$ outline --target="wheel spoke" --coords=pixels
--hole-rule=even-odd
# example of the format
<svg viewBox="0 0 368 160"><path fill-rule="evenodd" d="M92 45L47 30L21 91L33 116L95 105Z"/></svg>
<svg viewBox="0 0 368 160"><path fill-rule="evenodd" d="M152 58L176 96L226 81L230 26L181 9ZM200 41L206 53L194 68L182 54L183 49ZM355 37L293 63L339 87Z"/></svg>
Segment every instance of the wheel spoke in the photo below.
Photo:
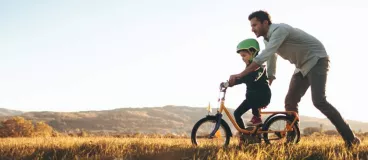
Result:
<svg viewBox="0 0 368 160"><path fill-rule="evenodd" d="M206 118L197 122L192 131L192 142L194 145L201 146L209 146L207 145L214 146L227 146L229 142L230 137L230 133L226 133L229 132L226 128L222 125L221 124L219 128L211 138L210 135L214 128L215 128L216 122L211 119L206 119Z"/></svg>
<svg viewBox="0 0 368 160"><path fill-rule="evenodd" d="M298 143L300 138L300 133L299 128L295 125L291 126L292 131L285 132L287 127L286 126L291 123L291 119L285 116L279 116L273 118L267 122L266 123L263 129L264 130L271 131L273 132L265 133L264 135L264 139L266 143L284 144L285 143Z"/></svg>

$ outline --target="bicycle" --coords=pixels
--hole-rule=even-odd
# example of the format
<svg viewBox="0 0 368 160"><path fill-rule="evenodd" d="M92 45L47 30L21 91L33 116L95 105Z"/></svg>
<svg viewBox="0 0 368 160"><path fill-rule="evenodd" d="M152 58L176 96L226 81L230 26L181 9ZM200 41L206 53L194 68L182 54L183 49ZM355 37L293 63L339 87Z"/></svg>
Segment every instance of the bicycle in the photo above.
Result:
<svg viewBox="0 0 368 160"><path fill-rule="evenodd" d="M247 142L250 143L261 143L262 138L266 144L271 144L271 140L272 141L282 140L278 142L287 143L297 144L300 140L300 131L298 125L299 117L297 113L293 111L274 111L264 112L260 109L260 114L271 114L263 123L257 126L249 127L245 129L241 129L236 122L233 117L225 106L225 99L226 91L229 85L229 82L222 82L220 85L220 91L219 95L223 94L222 98L219 97L220 106L217 110L217 112L214 116L209 113L203 118L196 122L192 129L191 136L191 140L193 145L197 146L202 145L220 144L224 147L228 146L230 142L230 137L234 137L229 126L222 116L223 116L222 112L225 112L225 114L229 119L237 131L245 136L254 137ZM285 124L281 125L282 129L277 130L273 128L273 124L280 121L285 121ZM208 122L210 123L207 127L203 125ZM281 141L285 139L285 142Z"/></svg>

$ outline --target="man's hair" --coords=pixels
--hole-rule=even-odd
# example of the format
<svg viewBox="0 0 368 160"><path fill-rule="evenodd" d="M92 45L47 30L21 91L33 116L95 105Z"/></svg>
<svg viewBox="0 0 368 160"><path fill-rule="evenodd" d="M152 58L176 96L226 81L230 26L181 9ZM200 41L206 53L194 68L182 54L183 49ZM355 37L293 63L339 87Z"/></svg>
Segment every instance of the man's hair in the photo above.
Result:
<svg viewBox="0 0 368 160"><path fill-rule="evenodd" d="M272 24L270 15L265 11L259 10L260 11L256 11L252 13L249 15L248 20L250 20L254 18L257 18L262 24L264 21L268 21L269 26L271 24Z"/></svg>

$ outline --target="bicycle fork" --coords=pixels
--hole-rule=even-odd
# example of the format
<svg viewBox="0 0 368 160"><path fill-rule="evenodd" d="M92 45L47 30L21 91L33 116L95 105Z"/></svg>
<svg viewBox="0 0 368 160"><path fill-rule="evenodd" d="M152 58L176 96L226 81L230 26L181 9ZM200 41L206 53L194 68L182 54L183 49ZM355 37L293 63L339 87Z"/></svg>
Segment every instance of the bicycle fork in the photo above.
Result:
<svg viewBox="0 0 368 160"><path fill-rule="evenodd" d="M218 130L221 124L222 116L222 115L218 110L216 116L215 114L216 118L216 123L215 127L211 133L210 132L209 138L213 138L216 133Z"/></svg>

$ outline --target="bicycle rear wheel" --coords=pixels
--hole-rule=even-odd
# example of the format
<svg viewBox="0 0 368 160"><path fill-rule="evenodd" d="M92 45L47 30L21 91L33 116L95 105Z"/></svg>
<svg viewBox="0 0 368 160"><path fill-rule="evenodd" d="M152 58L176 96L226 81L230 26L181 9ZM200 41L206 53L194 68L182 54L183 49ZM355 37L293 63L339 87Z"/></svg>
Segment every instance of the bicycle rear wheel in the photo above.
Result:
<svg viewBox="0 0 368 160"><path fill-rule="evenodd" d="M196 146L220 146L227 147L229 144L231 135L231 131L229 127L225 121L221 119L221 123L219 128L214 136L215 137L209 137L211 132L212 132L215 127L216 123L216 117L214 116L208 116L204 118L203 118L197 122L194 126L192 130L191 137L192 144Z"/></svg>
<svg viewBox="0 0 368 160"><path fill-rule="evenodd" d="M271 119L265 123L263 127L263 131L271 131L273 132L263 134L263 138L266 144L271 144L271 142L275 144L285 144L289 143L294 144L298 143L300 140L300 132L299 128L297 124L292 125L292 131L285 132L281 132L284 131L287 124L291 124L293 120L292 118L285 116L276 116Z"/></svg>

